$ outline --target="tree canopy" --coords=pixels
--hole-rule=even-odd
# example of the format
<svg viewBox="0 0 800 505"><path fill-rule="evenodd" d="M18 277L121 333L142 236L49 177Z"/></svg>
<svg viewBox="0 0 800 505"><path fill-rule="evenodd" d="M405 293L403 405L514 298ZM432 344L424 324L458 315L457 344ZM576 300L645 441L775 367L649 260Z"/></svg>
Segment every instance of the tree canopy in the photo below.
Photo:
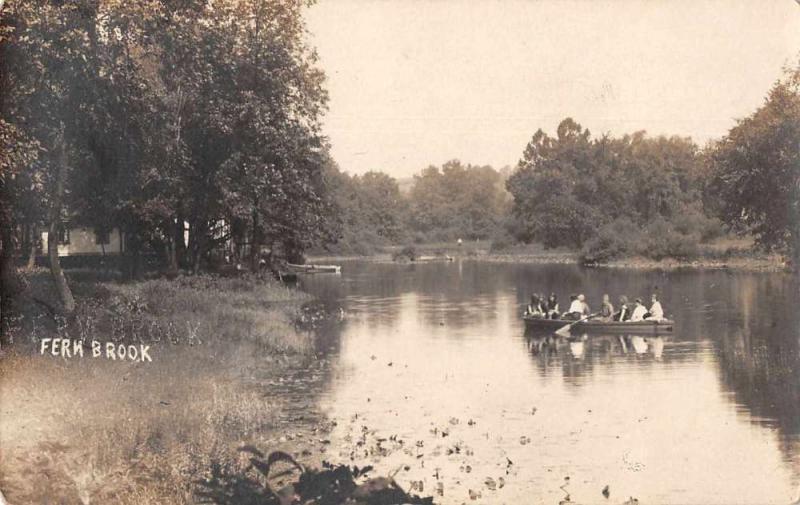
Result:
<svg viewBox="0 0 800 505"><path fill-rule="evenodd" d="M557 136L551 137L539 129L526 147L515 171L506 184L514 199L512 211L516 222L514 226L519 240L541 242L547 247L583 248L587 259L595 260L632 252L658 256L686 255L691 244L712 236L718 224L708 217L703 205L703 160L696 146L690 139L678 137L648 137L643 131L617 138L607 135L595 138L570 117L558 125ZM606 243L612 236L615 244Z"/></svg>
<svg viewBox="0 0 800 505"><path fill-rule="evenodd" d="M411 230L425 237L441 240L468 239L483 239L490 238L500 221L504 210L505 192L502 187L500 173L488 166L465 165L457 160L450 160L440 167L430 166L414 176L414 182L409 195L410 214L409 223Z"/></svg>
<svg viewBox="0 0 800 505"><path fill-rule="evenodd" d="M326 206L321 170L327 149L319 127L327 101L323 73L316 67L317 55L306 45L301 0L198 2L97 0L89 2L9 1L3 9L3 116L17 131L44 146L39 164L26 167L29 173L40 170L44 180L53 178L63 164L68 219L98 228L121 225L133 250L172 248L183 238L183 221L188 222L191 240L186 260L196 267L221 237L216 225L221 220L246 222L236 229L248 234L253 250L279 242L286 247L303 248L323 236L320 217ZM44 184L38 198L41 202L55 184Z"/></svg>
<svg viewBox="0 0 800 505"><path fill-rule="evenodd" d="M754 234L761 245L768 249L789 250L797 263L800 252L800 66L786 72L785 76L771 88L763 105L751 115L739 121L726 136L715 144L709 154L714 174L708 189L718 197L720 216L738 230Z"/></svg>
<svg viewBox="0 0 800 505"><path fill-rule="evenodd" d="M122 2L115 0L8 0L0 13L0 58L2 70L0 142L15 146L2 154L2 193L14 197L4 201L2 252L8 256L15 256L21 234L33 245L39 229L47 229L52 238L67 224L106 230L115 225L124 233L127 251L135 257L145 253L163 254L174 267L203 268L216 246L235 235L239 244L246 244L255 263L262 246L292 256L327 236L325 215L330 208L322 172L328 149L319 127L328 99L315 51L307 45L302 13L305 0L233 0L229 2L153 0ZM52 247L50 263L66 309L71 297L60 270L55 240L47 240ZM190 241L184 246L184 232L188 231Z"/></svg>

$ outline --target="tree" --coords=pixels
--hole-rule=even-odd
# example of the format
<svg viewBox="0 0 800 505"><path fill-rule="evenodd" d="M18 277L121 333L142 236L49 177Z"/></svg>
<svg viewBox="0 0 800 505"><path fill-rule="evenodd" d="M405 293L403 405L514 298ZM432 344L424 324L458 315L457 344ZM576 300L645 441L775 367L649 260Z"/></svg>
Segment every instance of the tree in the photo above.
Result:
<svg viewBox="0 0 800 505"><path fill-rule="evenodd" d="M16 208L25 207L21 204L29 193L36 191L36 187L31 180L30 171L25 171L36 159L39 153L38 144L27 137L13 125L0 118L0 347L6 344L9 327L9 316L11 304L19 289L15 261L17 241L12 232L18 219Z"/></svg>
<svg viewBox="0 0 800 505"><path fill-rule="evenodd" d="M399 187L395 179L383 173L371 171L359 176L355 176L353 180L357 194L358 212L364 225L380 237L390 242L395 242L403 238L404 233L403 218L406 212L404 199L400 193Z"/></svg>
<svg viewBox="0 0 800 505"><path fill-rule="evenodd" d="M0 110L5 118L26 137L36 141L42 148L36 164L24 168L39 171L42 182L39 198L46 210L48 225L48 251L51 271L64 313L74 311L74 300L60 265L57 248L57 238L65 220L64 203L69 196L69 176L85 155L83 137L86 121L92 116L100 75L92 55L91 47L97 39L95 20L96 2L54 2L38 0L29 2L13 1L6 4L2 13L4 30L2 43L3 83Z"/></svg>
<svg viewBox="0 0 800 505"><path fill-rule="evenodd" d="M625 249L618 239L614 241L613 247L605 247L622 226L633 226L633 233L625 233L626 245L633 251L636 242L643 244L658 243L649 239L669 228L671 235L667 246L658 246L659 254L669 255L670 249L685 255L684 242L697 242L711 236L710 231L719 223L708 218L702 196L703 189L704 161L691 139L678 137L647 137L644 131L616 138L607 134L593 139L588 131L568 117L559 124L556 137L551 137L539 129L526 147L515 171L505 184L513 197L512 211L516 237L524 242L538 241L547 247L563 246L578 249L588 246L593 258L619 253Z"/></svg>
<svg viewBox="0 0 800 505"><path fill-rule="evenodd" d="M135 260L143 250L163 251L170 269L177 268L184 238L184 221L189 223L189 242L185 257L187 266L197 272L210 252L237 232L237 239L249 241L253 265L257 263L260 246L281 243L288 249L304 248L321 236L319 218L324 212L324 190L320 173L325 150L318 124L326 100L322 74L314 65L316 57L303 41L304 31L299 0L252 1L240 0L221 4L152 0L142 3L102 3L95 18L101 33L114 33L95 48L95 58L100 61L106 81L87 140L91 157L75 181L80 181L73 204L83 221L101 229L115 222L123 226L129 251Z"/></svg>
<svg viewBox="0 0 800 505"><path fill-rule="evenodd" d="M430 166L414 177L414 182L409 195L410 214L409 219L411 229L426 238L437 240L452 240L457 238L484 239L491 237L501 219L505 201L505 191L500 183L501 175L490 166L463 165L459 160L450 160L440 167Z"/></svg>
<svg viewBox="0 0 800 505"><path fill-rule="evenodd" d="M240 239L248 238L254 264L263 244L297 254L312 243L326 239L325 218L329 208L322 168L328 155L319 125L327 97L314 51L306 45L301 0L236 0L228 2L153 0L122 2L114 0L11 0L3 9L2 55L3 69L2 113L12 127L42 146L42 156L19 174L35 184L13 206L12 236L46 221L50 231L50 264L66 310L73 304L58 259L55 236L66 220L104 230L119 225L135 266L142 252L163 251L167 264L175 270L184 251L187 265L197 272L212 250L235 232ZM189 222L189 245L183 252L184 222Z"/></svg>
<svg viewBox="0 0 800 505"><path fill-rule="evenodd" d="M405 220L407 213L407 201L401 193L397 181L393 178L381 172L368 172L362 175L351 176L341 171L332 159L328 161L325 171L326 185L332 207L327 218L328 222L326 226L331 232L332 239L325 247L341 253L356 254L368 254L374 252L375 247L400 242L406 238Z"/></svg>
<svg viewBox="0 0 800 505"><path fill-rule="evenodd" d="M166 21L154 35L164 65L158 65L158 86L165 100L181 103L171 124L179 138L170 149L180 161L175 172L178 190L172 193L174 209L171 221L189 221L191 267L198 271L202 258L223 238L214 231L220 219L243 224L249 230L250 260L255 265L262 244L274 250L279 243L293 255L324 236L323 221L326 205L322 168L326 154L319 123L328 97L322 85L325 76L316 67L316 54L305 44L301 8L304 3L298 0L239 0L197 8L193 3L174 8L172 2L163 2Z"/></svg>
<svg viewBox="0 0 800 505"><path fill-rule="evenodd" d="M547 247L565 246L579 248L590 237L592 228L598 224L597 220L602 218L593 213L589 204L598 188L588 186L596 181L590 175L592 171L591 161L593 155L589 132L568 117L558 125L557 138L551 138L539 129L526 146L516 172L507 180L507 188L514 198L512 211L517 222L518 238L526 242L539 240Z"/></svg>
<svg viewBox="0 0 800 505"><path fill-rule="evenodd" d="M796 265L800 257L800 65L787 73L770 90L763 105L750 116L741 120L713 148L710 155L714 176L708 190L716 194L722 203L720 217L738 229L755 234L759 244L767 249L787 250Z"/></svg>

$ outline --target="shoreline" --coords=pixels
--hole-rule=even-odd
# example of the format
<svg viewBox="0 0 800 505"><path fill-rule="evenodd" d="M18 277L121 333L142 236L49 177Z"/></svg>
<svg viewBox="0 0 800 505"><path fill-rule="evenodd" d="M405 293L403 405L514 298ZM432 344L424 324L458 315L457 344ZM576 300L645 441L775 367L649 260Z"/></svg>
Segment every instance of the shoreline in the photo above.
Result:
<svg viewBox="0 0 800 505"><path fill-rule="evenodd" d="M691 260L664 259L656 260L640 257L631 257L592 264L583 264L577 253L560 252L548 253L494 253L486 251L474 252L466 254L449 251L442 257L449 256L455 260L468 261L478 261L491 263L544 264L568 264L592 268L675 271L684 269L695 270L726 270L746 272L761 272L768 273L791 272L785 261L780 255L755 255L722 259L702 257ZM370 255L308 255L307 263L327 263L341 261L361 261L375 263L410 264L421 264L441 262L447 262L447 260L428 260L419 262L406 260L401 261L393 260L391 253L378 253Z"/></svg>

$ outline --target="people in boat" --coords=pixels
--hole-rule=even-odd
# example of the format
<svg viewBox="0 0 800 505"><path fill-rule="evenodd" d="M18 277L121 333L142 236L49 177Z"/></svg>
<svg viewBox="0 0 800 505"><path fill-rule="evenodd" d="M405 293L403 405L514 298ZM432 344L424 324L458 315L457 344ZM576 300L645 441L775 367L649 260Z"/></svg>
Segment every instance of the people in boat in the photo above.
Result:
<svg viewBox="0 0 800 505"><path fill-rule="evenodd" d="M534 317L544 317L544 314L541 309L540 300L538 294L532 294L531 297L530 302L526 309L526 315Z"/></svg>
<svg viewBox="0 0 800 505"><path fill-rule="evenodd" d="M551 293L547 301L547 311L546 313L548 318L553 319L557 319L560 315L559 306L556 294L555 293Z"/></svg>
<svg viewBox="0 0 800 505"><path fill-rule="evenodd" d="M570 304L568 310L561 315L561 319L570 320L575 319L574 315L580 311L580 305L577 299L577 294L570 294L569 299L570 297Z"/></svg>
<svg viewBox="0 0 800 505"><path fill-rule="evenodd" d="M608 294L604 294L602 300L602 305L600 315L601 319L605 321L612 321L614 314L614 308L610 301L610 298Z"/></svg>
<svg viewBox="0 0 800 505"><path fill-rule="evenodd" d="M642 303L641 298L636 298L634 305L633 312L632 310L630 321L634 322L639 321L643 321L647 313L647 310Z"/></svg>
<svg viewBox="0 0 800 505"><path fill-rule="evenodd" d="M539 309L541 313L542 313L544 317L547 317L548 311L548 305L547 300L544 294L540 292L537 296L539 300Z"/></svg>
<svg viewBox="0 0 800 505"><path fill-rule="evenodd" d="M590 314L590 310L588 305L585 301L585 297L582 293L577 296L571 295L572 300L568 310L562 318L572 320L579 320Z"/></svg>
<svg viewBox="0 0 800 505"><path fill-rule="evenodd" d="M583 316L587 316L590 315L591 311L589 306L585 300L585 296L583 294L579 294L577 299L581 302L582 306L582 310Z"/></svg>
<svg viewBox="0 0 800 505"><path fill-rule="evenodd" d="M529 304L527 306L525 312L526 315L534 315L538 308L538 300L535 294L532 294L530 298Z"/></svg>
<svg viewBox="0 0 800 505"><path fill-rule="evenodd" d="M649 310L648 315L644 318L647 320L660 321L664 319L664 312L661 304L658 298L658 295L654 293L651 298L651 302L652 304Z"/></svg>
<svg viewBox="0 0 800 505"><path fill-rule="evenodd" d="M619 299L619 304L620 310L614 314L614 321L625 321L630 320L631 314L631 310L628 299L626 295L621 295Z"/></svg>

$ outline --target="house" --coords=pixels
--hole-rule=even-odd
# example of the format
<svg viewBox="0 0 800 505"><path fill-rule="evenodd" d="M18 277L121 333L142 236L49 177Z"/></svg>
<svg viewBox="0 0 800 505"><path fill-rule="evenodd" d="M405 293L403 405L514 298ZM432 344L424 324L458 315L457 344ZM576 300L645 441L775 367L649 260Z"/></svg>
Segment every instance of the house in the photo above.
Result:
<svg viewBox="0 0 800 505"><path fill-rule="evenodd" d="M120 254L125 251L125 245L124 234L116 227L107 232L102 232L86 227L64 227L59 231L58 244L58 256L98 255L111 255ZM48 247L49 233L46 231L41 233L42 253L47 254Z"/></svg>

